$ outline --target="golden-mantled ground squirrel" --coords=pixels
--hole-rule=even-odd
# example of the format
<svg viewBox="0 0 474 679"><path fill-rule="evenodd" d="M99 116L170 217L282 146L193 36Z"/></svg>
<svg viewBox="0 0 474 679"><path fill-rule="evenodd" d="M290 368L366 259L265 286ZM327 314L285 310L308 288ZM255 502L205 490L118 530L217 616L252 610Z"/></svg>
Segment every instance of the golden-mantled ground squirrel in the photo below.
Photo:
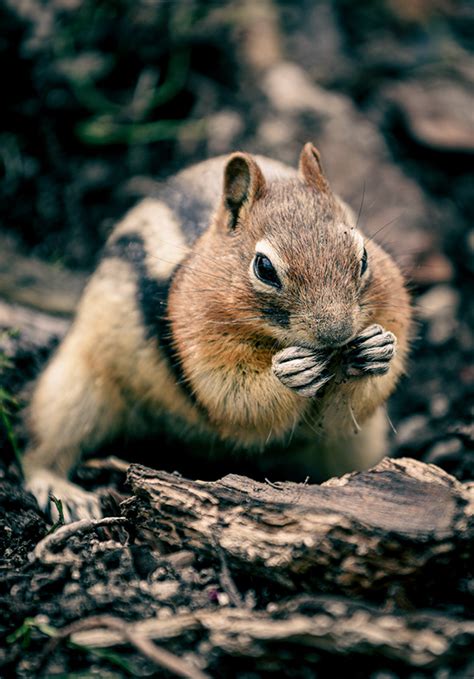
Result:
<svg viewBox="0 0 474 679"><path fill-rule="evenodd" d="M390 256L358 230L351 210L332 193L321 167L318 151L309 143L304 146L297 171L271 159L239 153L202 162L174 176L127 214L110 235L101 262L83 294L74 324L37 383L29 414L31 445L23 460L27 484L44 508L50 491L61 499L69 519L98 513L98 498L67 480L82 450L90 450L120 434L135 435L157 431L171 432L184 439L264 454L277 441L288 456L303 457L322 476L363 468L377 462L386 451L386 418L384 404L404 369L411 318L410 302L401 273Z"/></svg>

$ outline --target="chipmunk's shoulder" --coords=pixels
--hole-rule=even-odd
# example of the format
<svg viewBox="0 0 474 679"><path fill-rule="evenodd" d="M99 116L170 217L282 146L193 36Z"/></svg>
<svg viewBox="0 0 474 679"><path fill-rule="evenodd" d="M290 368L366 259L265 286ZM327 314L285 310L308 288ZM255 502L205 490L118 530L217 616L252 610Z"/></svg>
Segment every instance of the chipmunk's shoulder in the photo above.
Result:
<svg viewBox="0 0 474 679"><path fill-rule="evenodd" d="M159 276L167 276L184 257L197 239L209 226L214 212L221 198L224 168L229 156L218 156L187 167L164 181L150 184L148 194L126 213L122 220L117 224L108 240L104 253L106 257L117 256L135 263L148 259L147 266ZM264 156L255 156L268 182L285 179L293 179L298 175L294 169L280 162ZM159 255L161 263L156 260Z"/></svg>

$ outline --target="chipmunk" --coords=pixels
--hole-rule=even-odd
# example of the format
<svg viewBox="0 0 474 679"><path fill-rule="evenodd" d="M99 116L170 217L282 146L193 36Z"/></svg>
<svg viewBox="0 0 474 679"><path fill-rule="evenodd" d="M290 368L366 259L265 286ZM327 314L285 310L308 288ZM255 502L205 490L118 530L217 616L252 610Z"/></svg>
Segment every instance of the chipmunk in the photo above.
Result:
<svg viewBox="0 0 474 679"><path fill-rule="evenodd" d="M61 499L68 519L101 514L97 496L68 481L68 475L83 450L90 450L124 432L132 436L155 431L171 432L179 438L263 454L277 441L287 458L302 456L325 477L371 466L386 453L386 416L383 406L405 368L411 318L410 301L401 272L390 256L357 228L353 213L330 189L316 148L308 142L301 152L298 171L274 160L239 152L205 161L175 175L128 212L109 237L100 264L86 287L73 325L37 383L28 414L31 444L24 457L25 482L45 509L50 491Z"/></svg>

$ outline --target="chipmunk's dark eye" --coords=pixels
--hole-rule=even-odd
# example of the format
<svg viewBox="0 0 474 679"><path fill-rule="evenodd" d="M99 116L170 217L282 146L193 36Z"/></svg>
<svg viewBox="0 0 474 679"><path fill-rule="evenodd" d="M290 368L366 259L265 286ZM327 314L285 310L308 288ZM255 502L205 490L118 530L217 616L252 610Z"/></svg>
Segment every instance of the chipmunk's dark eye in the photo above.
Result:
<svg viewBox="0 0 474 679"><path fill-rule="evenodd" d="M257 278L266 284L270 285L277 288L281 288L281 283L276 271L269 258L264 255L257 253L254 259L253 269Z"/></svg>
<svg viewBox="0 0 474 679"><path fill-rule="evenodd" d="M360 275L363 276L367 269L368 265L368 255L366 249L367 248L364 248L362 257L361 262L361 266Z"/></svg>

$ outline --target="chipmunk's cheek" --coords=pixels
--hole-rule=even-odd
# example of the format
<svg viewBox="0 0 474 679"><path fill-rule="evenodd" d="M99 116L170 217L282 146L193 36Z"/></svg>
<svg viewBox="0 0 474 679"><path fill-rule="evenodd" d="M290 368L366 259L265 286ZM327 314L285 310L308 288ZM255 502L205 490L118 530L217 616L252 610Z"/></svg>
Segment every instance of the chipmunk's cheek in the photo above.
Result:
<svg viewBox="0 0 474 679"><path fill-rule="evenodd" d="M275 305L268 304L261 308L261 313L264 319L271 325L275 327L281 328L285 330L289 329L290 325L290 314L286 310L282 309Z"/></svg>

